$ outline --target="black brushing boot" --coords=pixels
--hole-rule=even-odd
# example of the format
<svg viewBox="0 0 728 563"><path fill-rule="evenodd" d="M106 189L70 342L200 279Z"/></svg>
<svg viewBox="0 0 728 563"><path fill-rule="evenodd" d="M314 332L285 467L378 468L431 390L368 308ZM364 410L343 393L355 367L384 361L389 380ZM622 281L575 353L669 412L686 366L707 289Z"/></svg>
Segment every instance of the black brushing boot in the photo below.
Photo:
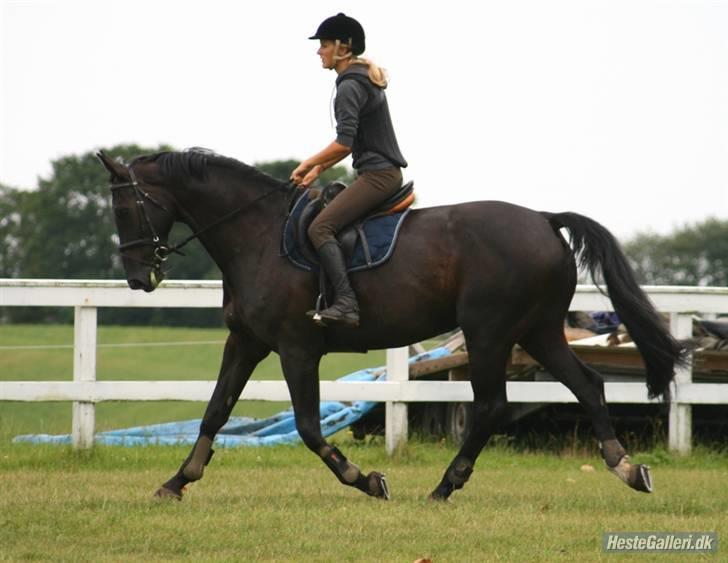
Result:
<svg viewBox="0 0 728 563"><path fill-rule="evenodd" d="M359 327L359 310L356 297L349 283L344 256L337 240L331 240L323 243L317 251L321 265L333 286L335 295L333 305L319 312L311 311L307 313L317 324L324 326L335 323L350 327Z"/></svg>

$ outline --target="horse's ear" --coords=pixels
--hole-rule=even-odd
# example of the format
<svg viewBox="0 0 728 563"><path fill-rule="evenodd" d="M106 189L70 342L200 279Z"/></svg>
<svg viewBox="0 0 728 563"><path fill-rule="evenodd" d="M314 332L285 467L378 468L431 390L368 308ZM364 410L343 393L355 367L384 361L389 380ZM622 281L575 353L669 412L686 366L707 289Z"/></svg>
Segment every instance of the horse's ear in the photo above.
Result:
<svg viewBox="0 0 728 563"><path fill-rule="evenodd" d="M101 150L96 155L106 169L110 172L112 180L128 180L130 179L128 171L125 165L118 161L112 158Z"/></svg>

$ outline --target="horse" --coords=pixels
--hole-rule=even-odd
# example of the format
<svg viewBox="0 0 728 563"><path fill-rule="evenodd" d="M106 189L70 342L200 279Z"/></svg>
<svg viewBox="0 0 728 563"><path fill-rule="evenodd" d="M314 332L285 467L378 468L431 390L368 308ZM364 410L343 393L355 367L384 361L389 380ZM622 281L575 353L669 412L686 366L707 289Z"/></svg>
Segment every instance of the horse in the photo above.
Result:
<svg viewBox="0 0 728 563"><path fill-rule="evenodd" d="M685 349L671 335L666 325L636 281L632 268L610 231L592 219L572 212L541 212L500 201L473 202L412 210L401 227L396 248L385 265L353 274L352 284L361 306L359 327L318 327L306 315L319 292L317 275L293 266L280 252L282 226L298 189L237 160L201 149L140 155L126 165L101 152L97 155L110 174L112 204L128 286L133 290L153 291L165 276L161 265L187 241L197 237L222 272L224 321L229 329L217 382L202 419L197 440L177 472L157 489L156 496L182 499L184 486L201 478L212 455L215 436L227 420L255 366L273 351L277 353L291 398L297 430L306 447L316 454L342 483L377 498L389 499L389 490L382 472L366 473L322 437L319 415L319 362L324 353L402 347L461 327L469 356L470 381L474 396L471 426L462 445L428 498L444 501L469 480L478 457L507 409L506 366L514 345L518 344L574 394L590 418L605 466L635 491L652 492L650 467L631 463L610 422L602 375L576 357L565 341L563 325L577 282L577 261L596 278L601 273L614 309L637 345L646 367L646 384L651 397L666 397L677 366L685 361ZM170 244L167 237L173 224L181 220L193 231L181 244ZM564 227L571 233L568 241L561 232Z"/></svg>

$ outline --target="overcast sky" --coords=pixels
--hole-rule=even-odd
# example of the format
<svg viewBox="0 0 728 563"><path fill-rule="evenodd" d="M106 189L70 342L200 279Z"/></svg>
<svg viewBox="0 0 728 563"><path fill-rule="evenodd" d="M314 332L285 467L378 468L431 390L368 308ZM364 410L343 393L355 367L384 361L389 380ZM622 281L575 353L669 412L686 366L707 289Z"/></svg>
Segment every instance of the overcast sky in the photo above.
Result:
<svg viewBox="0 0 728 563"><path fill-rule="evenodd" d="M728 1L551 1L333 2L323 0L250 2L138 0L0 0L0 183L29 188L50 174L50 160L131 141L142 145L204 146L248 163L285 158L304 159L335 138L329 109L335 75L320 68L316 42L307 40L322 19L342 10L362 22L367 34L367 55L389 70L391 82L387 92L400 145L410 164L404 176L415 180L419 207L479 199L502 199L545 211L571 210L591 216L623 238L647 229L661 233L709 217L728 218Z"/></svg>

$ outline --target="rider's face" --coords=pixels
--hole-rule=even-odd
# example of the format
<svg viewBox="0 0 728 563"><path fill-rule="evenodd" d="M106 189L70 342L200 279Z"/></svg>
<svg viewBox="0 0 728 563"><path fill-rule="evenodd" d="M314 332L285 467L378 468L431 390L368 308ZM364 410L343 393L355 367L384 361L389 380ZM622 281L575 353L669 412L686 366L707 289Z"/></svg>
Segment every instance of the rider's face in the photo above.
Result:
<svg viewBox="0 0 728 563"><path fill-rule="evenodd" d="M321 59L322 67L326 69L333 69L335 66L335 42L332 40L320 40L320 46L317 52Z"/></svg>

